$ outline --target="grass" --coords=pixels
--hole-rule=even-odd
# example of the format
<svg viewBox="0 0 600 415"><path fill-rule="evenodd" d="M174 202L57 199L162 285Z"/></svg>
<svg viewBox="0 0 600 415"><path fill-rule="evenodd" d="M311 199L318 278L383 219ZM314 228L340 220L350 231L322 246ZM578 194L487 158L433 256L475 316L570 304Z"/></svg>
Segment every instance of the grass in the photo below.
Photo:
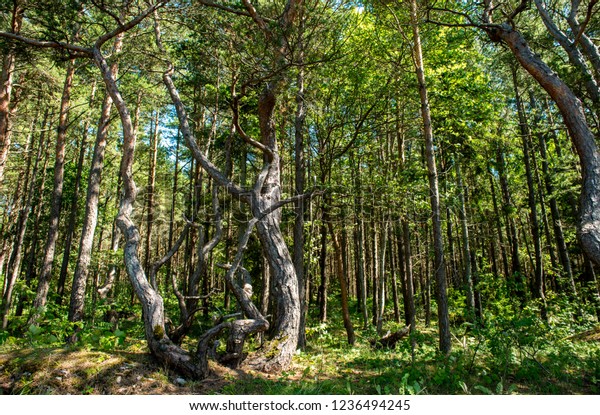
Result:
<svg viewBox="0 0 600 415"><path fill-rule="evenodd" d="M500 309L486 316L486 324L482 327L463 323L453 328L453 350L447 357L437 352L437 327L418 325L412 350L410 338L403 339L394 350L373 350L368 341L376 337L374 329L356 330L357 344L351 347L345 341L345 332L341 322L311 325L307 331L307 349L298 352L289 370L276 375L258 373L243 367L235 370L213 364L214 375L200 382L187 381L183 386L177 381L178 375L159 365L147 354L139 319L133 318L118 331L101 324L84 330L81 343L78 347L65 347L57 339L61 338L62 327L30 328L24 337L16 338L5 335L0 340L0 392L14 394L303 394L582 394L600 394L600 329L591 319L586 322L576 321L564 313L564 307L557 307L548 322L540 321L536 308L532 307L516 312ZM388 321L386 329L397 330L400 325ZM187 340L188 348L193 349L194 336ZM332 317L337 312L333 303L330 309Z"/></svg>

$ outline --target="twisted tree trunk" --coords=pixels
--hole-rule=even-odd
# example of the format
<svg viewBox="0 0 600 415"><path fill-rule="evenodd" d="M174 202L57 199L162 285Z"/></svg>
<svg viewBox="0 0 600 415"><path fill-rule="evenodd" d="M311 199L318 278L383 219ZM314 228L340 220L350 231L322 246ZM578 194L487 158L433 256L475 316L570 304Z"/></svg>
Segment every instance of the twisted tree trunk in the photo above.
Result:
<svg viewBox="0 0 600 415"><path fill-rule="evenodd" d="M582 186L580 200L580 212L578 236L583 249L591 260L596 264L600 266L600 190L600 153L593 134L587 122L582 102L558 75L533 52L521 33L516 30L508 23L503 23L489 26L486 30L491 39L505 43L510 49L521 65L546 91L556 103L561 114L579 158L582 171Z"/></svg>

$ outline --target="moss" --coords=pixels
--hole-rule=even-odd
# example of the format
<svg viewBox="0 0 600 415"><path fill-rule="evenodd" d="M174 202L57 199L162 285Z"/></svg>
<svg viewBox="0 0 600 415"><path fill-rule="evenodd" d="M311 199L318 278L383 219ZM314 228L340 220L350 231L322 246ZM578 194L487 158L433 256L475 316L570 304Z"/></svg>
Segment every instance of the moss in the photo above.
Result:
<svg viewBox="0 0 600 415"><path fill-rule="evenodd" d="M279 356L280 352L280 344L288 339L288 335L281 337L273 339L269 344L267 351L265 353L265 358L269 359L269 360Z"/></svg>
<svg viewBox="0 0 600 415"><path fill-rule="evenodd" d="M165 332L162 326L159 325L155 325L153 329L153 335L155 339L159 340L163 338L165 334Z"/></svg>

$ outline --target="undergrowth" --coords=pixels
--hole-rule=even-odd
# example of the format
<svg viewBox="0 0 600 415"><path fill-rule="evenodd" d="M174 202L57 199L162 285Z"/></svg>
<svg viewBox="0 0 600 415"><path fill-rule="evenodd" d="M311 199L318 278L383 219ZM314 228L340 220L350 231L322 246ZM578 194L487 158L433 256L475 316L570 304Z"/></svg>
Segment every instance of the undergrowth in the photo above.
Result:
<svg viewBox="0 0 600 415"><path fill-rule="evenodd" d="M291 368L277 375L267 375L249 370L221 372L219 387L187 391L189 393L252 394L363 394L371 395L444 394L600 394L600 343L596 324L590 313L579 316L564 297L550 297L548 301L549 320L542 320L535 302L520 308L508 301L497 301L487 306L481 319L473 323L466 318L463 310L455 310L452 353L442 356L438 351L437 327L418 324L415 332L401 341L392 350L375 350L368 342L378 336L373 328L365 330L356 329L357 342L353 347L347 344L342 323L333 317L338 314L334 300L330 304L330 319L328 323L310 324L307 329L307 348L298 351ZM87 352L101 368L101 362L119 357L115 364L122 368L134 356L138 363L151 364L146 351L140 315L131 313L116 324L110 324L98 319L81 327L77 345L65 346L65 339L74 327L64 317L64 309L50 306L41 325L27 327L23 321L15 320L9 330L0 332L0 379L12 379L13 387L8 393L45 393L43 388L29 386L38 371L45 370L42 361L56 355L68 360ZM114 377L105 375L91 364L78 376L95 381L81 382L79 387L67 393L178 393L172 389L156 386L162 382L171 387L177 375L163 368L153 372L150 391L101 386L101 382L114 382ZM385 329L393 331L402 328L401 324L393 322L391 313ZM19 350L23 352L3 361L2 357ZM194 334L187 340L189 347L193 349ZM38 375L38 379L55 379L59 377ZM50 369L56 372L58 366L54 364Z"/></svg>

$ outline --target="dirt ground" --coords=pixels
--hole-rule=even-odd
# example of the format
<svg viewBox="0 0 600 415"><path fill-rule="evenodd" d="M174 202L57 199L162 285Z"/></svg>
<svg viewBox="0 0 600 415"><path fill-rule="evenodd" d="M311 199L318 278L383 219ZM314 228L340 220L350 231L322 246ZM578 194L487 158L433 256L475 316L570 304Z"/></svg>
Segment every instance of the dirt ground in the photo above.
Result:
<svg viewBox="0 0 600 415"><path fill-rule="evenodd" d="M225 385L245 374L216 365L212 367L214 374L208 378L197 382L188 381L161 367L147 353L119 352L106 353L99 351L59 349L46 349L16 350L0 355L0 394L104 394L125 395L134 394L138 395L151 394L208 394L217 393Z"/></svg>

